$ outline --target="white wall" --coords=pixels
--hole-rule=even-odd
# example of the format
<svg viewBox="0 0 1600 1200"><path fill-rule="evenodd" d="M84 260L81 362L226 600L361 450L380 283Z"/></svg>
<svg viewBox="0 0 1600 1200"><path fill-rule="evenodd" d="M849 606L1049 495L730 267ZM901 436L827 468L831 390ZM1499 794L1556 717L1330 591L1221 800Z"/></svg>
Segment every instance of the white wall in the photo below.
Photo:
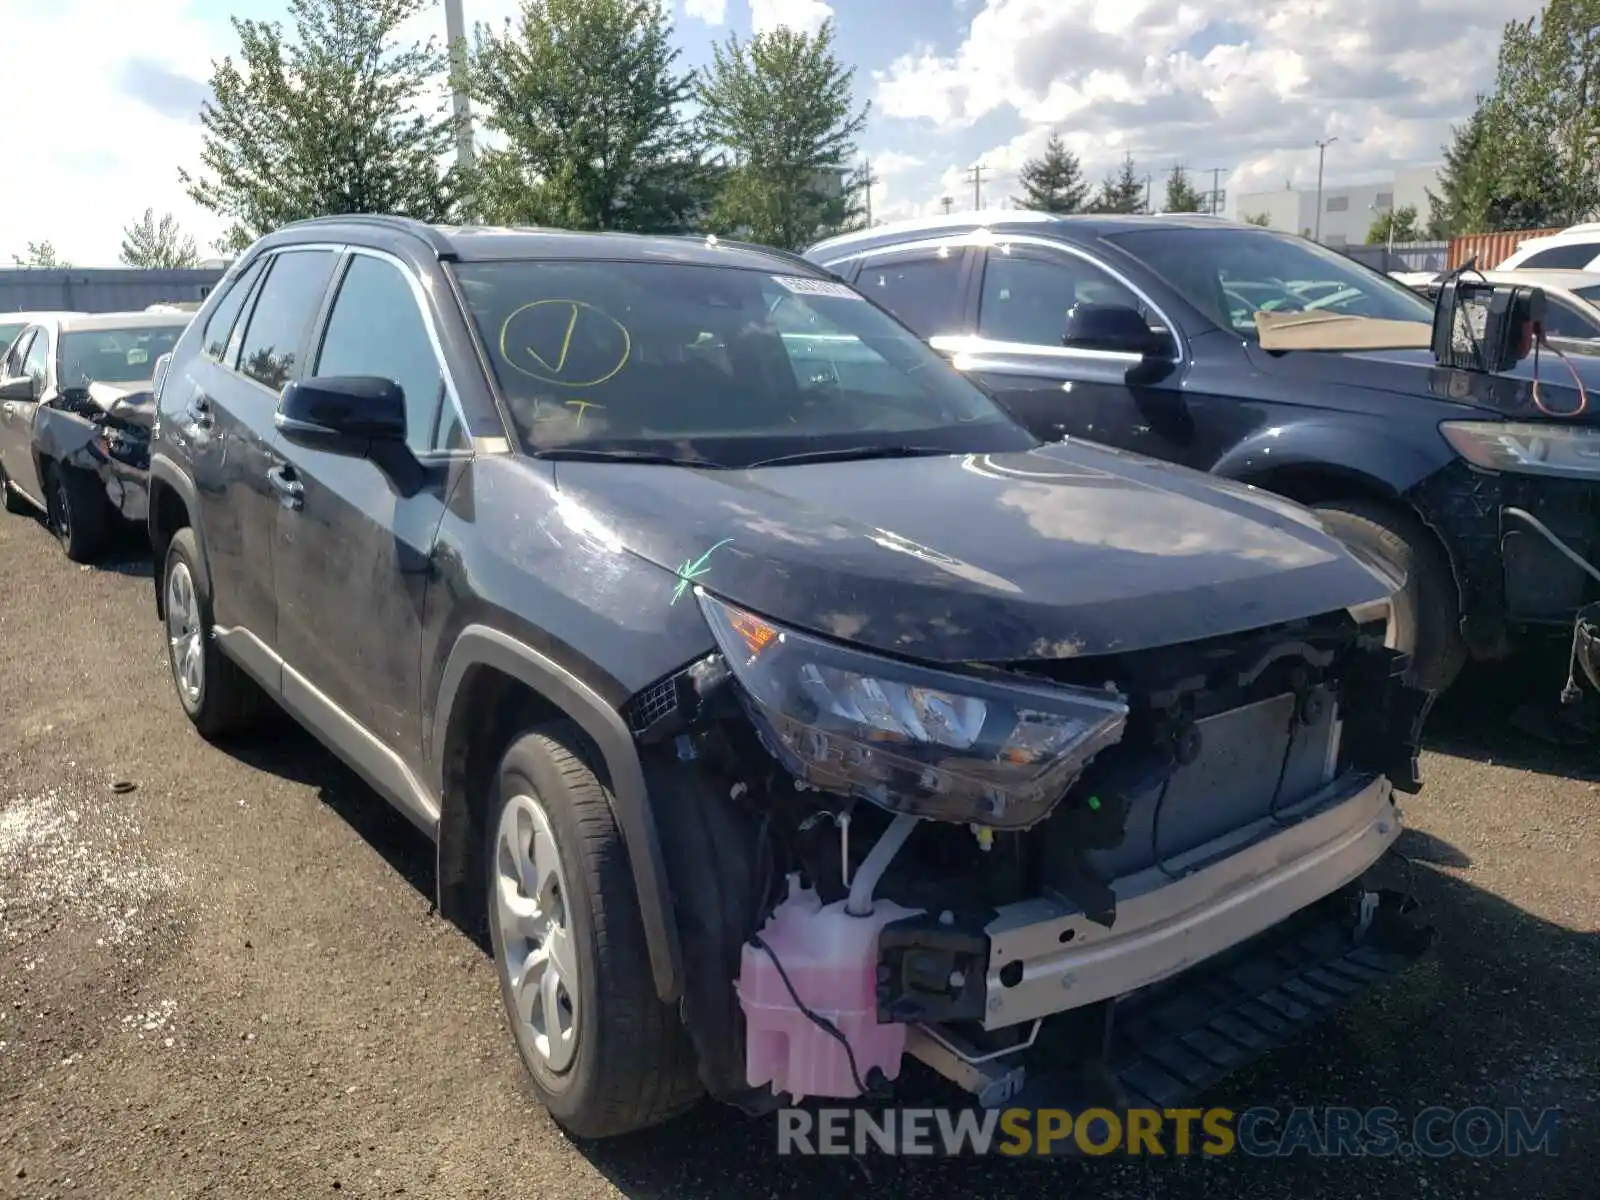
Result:
<svg viewBox="0 0 1600 1200"><path fill-rule="evenodd" d="M1373 222L1391 207L1415 206L1423 223L1429 216L1428 189L1438 191L1438 166L1399 170L1391 179L1374 183L1324 186L1319 236L1329 245L1363 243ZM1300 234L1318 229L1316 189L1310 188L1238 195L1234 214L1241 220L1250 215L1267 214L1272 228Z"/></svg>

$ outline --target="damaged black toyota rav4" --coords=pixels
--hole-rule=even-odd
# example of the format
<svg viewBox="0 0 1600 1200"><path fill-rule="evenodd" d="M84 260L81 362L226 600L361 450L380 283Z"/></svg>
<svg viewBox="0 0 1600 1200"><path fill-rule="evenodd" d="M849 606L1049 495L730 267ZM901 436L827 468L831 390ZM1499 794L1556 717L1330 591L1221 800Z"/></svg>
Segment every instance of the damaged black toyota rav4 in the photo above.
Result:
<svg viewBox="0 0 1600 1200"><path fill-rule="evenodd" d="M158 597L179 702L205 736L242 731L273 702L293 714L437 842L440 911L469 928L488 926L511 1032L543 1103L574 1134L611 1136L665 1119L706 1093L756 1112L796 1098L876 1095L919 1059L989 1106L1015 1097L1170 1105L1411 961L1427 938L1373 873L1401 830L1393 792L1416 790L1416 741L1429 697L1400 683L1403 661L1383 644L1383 607L1401 582L1351 555L1298 506L1179 467L1083 444L1042 445L887 313L815 268L781 253L708 240L431 227L389 218L327 218L282 229L246 253L182 338L161 383L150 470Z"/></svg>

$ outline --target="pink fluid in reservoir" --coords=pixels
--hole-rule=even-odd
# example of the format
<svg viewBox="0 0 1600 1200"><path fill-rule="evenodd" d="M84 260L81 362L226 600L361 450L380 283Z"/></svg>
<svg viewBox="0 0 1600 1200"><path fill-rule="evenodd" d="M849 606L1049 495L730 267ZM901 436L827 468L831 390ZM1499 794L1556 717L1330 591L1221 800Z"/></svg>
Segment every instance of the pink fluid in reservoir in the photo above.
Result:
<svg viewBox="0 0 1600 1200"><path fill-rule="evenodd" d="M800 888L798 877L790 875L788 896L774 911L759 935L777 958L804 1007L833 1024L849 1043L863 1083L875 1067L889 1079L898 1078L906 1042L905 1024L877 1022L876 978L878 934L887 923L921 913L878 898L868 916L849 915L843 900L824 906L814 888ZM860 1094L844 1046L797 1007L770 954L751 943L745 943L736 987L747 1026L747 1082L754 1087L770 1084L775 1093L788 1093L796 1102L806 1097L853 1098Z"/></svg>

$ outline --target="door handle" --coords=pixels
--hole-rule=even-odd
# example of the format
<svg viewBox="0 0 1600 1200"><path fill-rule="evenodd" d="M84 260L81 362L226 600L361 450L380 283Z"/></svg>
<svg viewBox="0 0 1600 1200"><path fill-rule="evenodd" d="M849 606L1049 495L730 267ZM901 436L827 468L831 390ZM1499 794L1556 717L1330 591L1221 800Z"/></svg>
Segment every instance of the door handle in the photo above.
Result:
<svg viewBox="0 0 1600 1200"><path fill-rule="evenodd" d="M16 403L8 401L0 405L0 413L7 417L13 416L16 411Z"/></svg>
<svg viewBox="0 0 1600 1200"><path fill-rule="evenodd" d="M304 485L296 478L292 467L284 464L271 468L267 473L267 478L279 496L279 502L286 509L297 511L303 507Z"/></svg>
<svg viewBox="0 0 1600 1200"><path fill-rule="evenodd" d="M191 401L186 413L194 426L201 429L210 429L214 422L211 403L206 396L198 396Z"/></svg>

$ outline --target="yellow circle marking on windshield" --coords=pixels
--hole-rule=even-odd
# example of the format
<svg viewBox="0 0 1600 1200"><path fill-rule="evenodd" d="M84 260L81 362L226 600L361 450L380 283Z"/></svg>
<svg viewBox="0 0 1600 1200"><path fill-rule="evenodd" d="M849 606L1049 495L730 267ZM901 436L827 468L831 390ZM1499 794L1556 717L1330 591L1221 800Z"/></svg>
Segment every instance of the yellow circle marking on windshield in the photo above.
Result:
<svg viewBox="0 0 1600 1200"><path fill-rule="evenodd" d="M569 387L593 387L607 382L623 369L631 355L631 337L626 326L601 309L581 301L553 298L531 302L516 309L505 319L500 330L499 347L503 360L522 374L556 386ZM614 365L595 378L577 379L564 377L574 335L581 321L612 326L620 335L620 352ZM518 318L535 310L555 306L564 309L565 323L559 347L551 359L523 341L519 343L511 339L512 327ZM537 364L545 374L518 361L520 356Z"/></svg>

